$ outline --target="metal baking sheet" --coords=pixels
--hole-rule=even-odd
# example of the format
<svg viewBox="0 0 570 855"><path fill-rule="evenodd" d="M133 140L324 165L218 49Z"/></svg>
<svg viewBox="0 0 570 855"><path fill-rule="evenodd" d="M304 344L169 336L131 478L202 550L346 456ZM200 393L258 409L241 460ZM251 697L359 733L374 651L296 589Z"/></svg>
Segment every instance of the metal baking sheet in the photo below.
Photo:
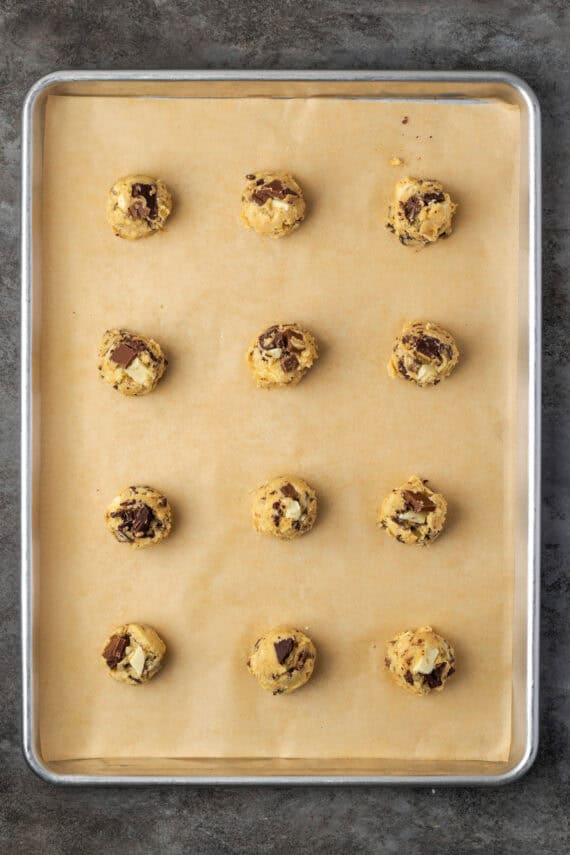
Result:
<svg viewBox="0 0 570 855"><path fill-rule="evenodd" d="M515 780L531 766L537 749L538 575L539 424L540 286L539 200L540 180L539 109L534 95L523 82L506 74L462 73L329 72L63 72L41 79L31 90L25 103L23 138L22 337L22 597L24 716L24 753L33 770L53 783L151 783L237 784L242 783L329 783L496 784ZM41 594L37 528L38 403L40 391L34 356L38 346L41 323L39 312L42 272L39 244L42 185L42 146L45 103L49 95L148 97L235 97L237 85L240 97L332 97L406 101L499 99L519 107L521 119L520 226L522 259L519 310L519 409L517 421L517 536L515 568L512 749L507 763L378 761L311 761L311 774L302 760L209 759L95 759L51 762L42 757L38 721L37 662L37 610Z"/></svg>

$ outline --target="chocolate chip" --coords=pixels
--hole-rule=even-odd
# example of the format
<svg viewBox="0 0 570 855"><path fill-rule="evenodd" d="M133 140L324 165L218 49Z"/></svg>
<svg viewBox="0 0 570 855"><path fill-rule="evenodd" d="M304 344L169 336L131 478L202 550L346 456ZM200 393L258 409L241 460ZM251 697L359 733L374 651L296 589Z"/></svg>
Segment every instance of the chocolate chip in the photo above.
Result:
<svg viewBox="0 0 570 855"><path fill-rule="evenodd" d="M415 345L415 349L423 355L433 359L441 359L442 344L439 340L431 336L422 335L417 338Z"/></svg>
<svg viewBox="0 0 570 855"><path fill-rule="evenodd" d="M245 176L247 180L255 180L256 177L255 174L248 174Z"/></svg>
<svg viewBox="0 0 570 855"><path fill-rule="evenodd" d="M274 643L274 646L278 662L282 665L286 660L292 651L295 645L295 640L292 638L286 638Z"/></svg>
<svg viewBox="0 0 570 855"><path fill-rule="evenodd" d="M428 205L433 202L440 203L444 201L446 196L441 192L432 192L428 193L421 194L425 204Z"/></svg>
<svg viewBox="0 0 570 855"><path fill-rule="evenodd" d="M423 511L431 511L435 510L436 506L432 500L426 494L404 490L402 494L409 507L415 512L419 513Z"/></svg>
<svg viewBox="0 0 570 855"><path fill-rule="evenodd" d="M281 488L281 492L284 497L290 498L297 501L300 497L298 492L292 484L286 482Z"/></svg>
<svg viewBox="0 0 570 855"><path fill-rule="evenodd" d="M409 120L408 116L404 116L402 120L402 124L407 124Z"/></svg>
<svg viewBox="0 0 570 855"><path fill-rule="evenodd" d="M299 360L293 353L287 353L281 357L280 362L281 367L284 372L288 373L294 371L299 365Z"/></svg>
<svg viewBox="0 0 570 855"><path fill-rule="evenodd" d="M151 219L155 219L158 214L158 208L157 189L155 184L148 184L134 183L131 188L131 195L134 197L138 197L142 196L145 200L148 211L148 213L143 216L147 216Z"/></svg>
<svg viewBox="0 0 570 855"><path fill-rule="evenodd" d="M390 222L386 223L386 228L387 228L393 233L395 233L395 228L392 223L388 223Z"/></svg>
<svg viewBox="0 0 570 855"><path fill-rule="evenodd" d="M407 670L404 675L405 680L408 684L413 685L413 677L410 670Z"/></svg>
<svg viewBox="0 0 570 855"><path fill-rule="evenodd" d="M403 207L406 218L410 224L414 222L419 212L423 207L421 198L416 194L407 199L405 203L401 203Z"/></svg>
<svg viewBox="0 0 570 855"><path fill-rule="evenodd" d="M390 664L390 659L387 657L385 657L384 662L386 668L389 668L391 663Z"/></svg>
<svg viewBox="0 0 570 855"><path fill-rule="evenodd" d="M109 667L113 670L117 667L118 663L122 660L125 650L129 644L130 640L129 635L115 635L111 637L102 654Z"/></svg>

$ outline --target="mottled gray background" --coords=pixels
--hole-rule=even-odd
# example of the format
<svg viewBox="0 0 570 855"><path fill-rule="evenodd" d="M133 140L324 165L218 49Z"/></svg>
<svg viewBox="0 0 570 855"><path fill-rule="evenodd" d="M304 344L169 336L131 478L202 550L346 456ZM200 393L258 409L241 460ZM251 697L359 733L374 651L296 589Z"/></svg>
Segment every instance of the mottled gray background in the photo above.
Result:
<svg viewBox="0 0 570 855"><path fill-rule="evenodd" d="M0 771L0 852L30 855L64 853L248 853L402 853L408 855L487 853L561 853L568 850L568 630L568 574L563 560L570 541L568 526L570 452L569 381L568 240L568 3L564 0L389 0L303 0L187 0L0 0L0 280L1 449L0 454L0 649L2 685L0 735L3 756ZM503 789L306 788L232 789L57 789L44 784L27 769L20 751L19 619L18 610L18 526L19 224L20 108L26 90L42 74L61 68L203 68L505 69L526 78L542 102L544 129L544 482L541 747L535 768L519 783Z"/></svg>

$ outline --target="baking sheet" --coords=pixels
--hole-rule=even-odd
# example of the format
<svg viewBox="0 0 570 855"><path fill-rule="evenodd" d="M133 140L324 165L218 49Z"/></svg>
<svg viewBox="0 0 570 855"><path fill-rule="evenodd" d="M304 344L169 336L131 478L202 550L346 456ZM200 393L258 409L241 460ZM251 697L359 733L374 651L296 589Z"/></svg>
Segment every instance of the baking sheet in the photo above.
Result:
<svg viewBox="0 0 570 855"><path fill-rule="evenodd" d="M507 759L510 744L514 459L519 113L499 102L479 104L311 100L173 100L51 97L47 106L44 179L41 473L40 740L45 760L97 757L285 757L310 758ZM404 173L440 178L460 204L454 237L420 253L400 246L382 225L391 186ZM455 643L459 670L443 694L417 699L396 690L382 670L384 641L395 632L428 621ZM291 169L306 190L311 214L298 232L281 242L260 241L237 222L244 173L264 167ZM323 358L298 388L268 392L255 389L243 361L248 342L263 327L281 319L306 323L322 344ZM97 379L95 352L103 330L116 324L151 334L163 344L171 363L167 377L148 398L125 400ZM308 628L321 654L315 677L303 691L286 698L263 694L243 665L252 642L265 628L288 622ZM429 550L407 549L375 529L375 509L385 492L414 472L430 479L450 500L449 529ZM388 379L384 363L402 321L414 317L434 319L455 332L463 360L452 379L431 391ZM104 219L105 191L119 175L139 171L160 174L175 193L176 209L164 234L130 245L113 237ZM274 542L255 533L249 523L250 493L266 476L296 471L317 488L322 503L319 523L310 535L294 543ZM166 492L176 511L176 533L157 549L135 553L114 542L103 525L104 506L126 484L147 482ZM168 665L157 680L138 690L113 684L97 657L108 630L127 620L143 620L155 626L169 646ZM393 154L405 159L402 169L387 165Z"/></svg>

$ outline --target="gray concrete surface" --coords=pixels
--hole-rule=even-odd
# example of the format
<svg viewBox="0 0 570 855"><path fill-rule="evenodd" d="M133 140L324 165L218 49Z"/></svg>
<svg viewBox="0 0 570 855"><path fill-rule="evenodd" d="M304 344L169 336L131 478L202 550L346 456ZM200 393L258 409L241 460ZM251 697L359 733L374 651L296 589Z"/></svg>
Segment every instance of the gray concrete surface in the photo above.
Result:
<svg viewBox="0 0 570 855"><path fill-rule="evenodd" d="M69 853L205 853L309 853L401 853L405 855L462 855L469 853L560 853L568 851L568 724L569 638L568 565L570 489L569 338L568 153L568 3L564 0L385 0L304 0L115 0L0 0L0 280L1 443L0 448L0 673L2 681L0 712L0 852L30 855ZM485 790L373 788L321 789L55 789L41 782L27 769L20 752L19 614L18 605L18 406L19 294L18 248L20 109L25 92L35 79L51 70L67 68L280 68L505 69L524 77L538 93L544 113L544 482L541 747L536 765L526 778L509 788Z"/></svg>

